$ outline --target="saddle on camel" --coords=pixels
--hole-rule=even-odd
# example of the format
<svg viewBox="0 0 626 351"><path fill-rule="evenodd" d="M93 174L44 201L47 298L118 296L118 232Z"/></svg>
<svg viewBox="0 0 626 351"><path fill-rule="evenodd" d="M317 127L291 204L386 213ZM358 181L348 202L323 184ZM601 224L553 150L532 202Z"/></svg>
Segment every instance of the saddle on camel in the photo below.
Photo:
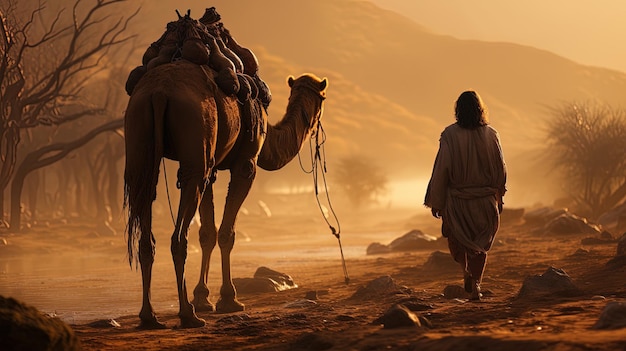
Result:
<svg viewBox="0 0 626 351"><path fill-rule="evenodd" d="M269 87L259 76L259 67L257 58L251 50L240 45L225 27L221 21L221 17L214 7L206 9L204 15L198 20L191 19L189 9L184 17L178 13L179 20L167 24L166 29L162 36L148 47L142 58L142 65L135 68L130 73L125 86L126 92L130 96L136 85L146 72L160 65L182 59L200 65L206 75L211 75L219 88L227 95L236 97L243 106L242 111L243 122L251 133L258 126L250 113L251 106L246 102L259 98L266 112L272 97ZM184 20L189 25L183 25Z"/></svg>

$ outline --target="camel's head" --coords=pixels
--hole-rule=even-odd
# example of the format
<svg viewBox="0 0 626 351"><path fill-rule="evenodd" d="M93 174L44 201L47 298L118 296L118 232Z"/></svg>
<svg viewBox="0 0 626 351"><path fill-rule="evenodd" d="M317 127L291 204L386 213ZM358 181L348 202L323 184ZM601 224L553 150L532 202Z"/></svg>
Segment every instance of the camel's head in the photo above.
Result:
<svg viewBox="0 0 626 351"><path fill-rule="evenodd" d="M288 77L288 84L292 91L298 87L303 87L308 89L318 94L322 101L326 98L326 89L328 85L328 80L325 78L321 79L312 74L302 74L299 78L295 79L292 75Z"/></svg>
<svg viewBox="0 0 626 351"><path fill-rule="evenodd" d="M312 74L304 74L295 80L293 76L288 76L288 84L291 89L291 94L290 101L297 96L302 96L304 95L310 97L306 100L314 100L316 104L316 114L309 122L309 127L313 129L321 117L323 108L322 109L322 104L326 97L326 89L328 85L328 80L325 78L321 79Z"/></svg>

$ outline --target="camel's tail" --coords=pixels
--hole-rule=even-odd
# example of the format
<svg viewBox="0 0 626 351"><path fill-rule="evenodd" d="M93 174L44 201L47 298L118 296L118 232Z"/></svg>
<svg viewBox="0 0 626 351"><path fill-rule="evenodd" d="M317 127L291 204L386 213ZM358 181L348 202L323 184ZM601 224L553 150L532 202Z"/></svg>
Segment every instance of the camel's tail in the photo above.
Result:
<svg viewBox="0 0 626 351"><path fill-rule="evenodd" d="M156 187L158 182L160 161L163 156L163 131L165 111L167 106L167 100L165 95L156 92L151 99L151 108L147 107L146 112L139 115L127 115L125 125L126 151L126 161L124 193L124 205L128 210L127 235L129 265L138 262L139 239L143 231L151 231L152 212L151 214L152 203L156 197ZM155 245L151 236L150 238L152 245Z"/></svg>

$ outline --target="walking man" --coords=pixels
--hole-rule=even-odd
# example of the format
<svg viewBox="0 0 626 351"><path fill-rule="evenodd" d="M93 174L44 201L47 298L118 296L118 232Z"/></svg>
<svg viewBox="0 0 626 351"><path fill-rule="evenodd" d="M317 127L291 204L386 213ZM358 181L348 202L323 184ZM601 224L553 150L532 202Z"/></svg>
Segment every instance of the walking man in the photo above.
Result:
<svg viewBox="0 0 626 351"><path fill-rule="evenodd" d="M507 175L498 132L489 125L485 107L479 95L473 91L464 91L457 100L455 107L456 122L445 128L440 137L440 144L426 193L424 204L430 208L434 218L442 218L442 235L447 238L450 252L455 261L461 265L464 273L464 288L470 295L470 300L481 300L480 286L488 254L499 227Z"/></svg>

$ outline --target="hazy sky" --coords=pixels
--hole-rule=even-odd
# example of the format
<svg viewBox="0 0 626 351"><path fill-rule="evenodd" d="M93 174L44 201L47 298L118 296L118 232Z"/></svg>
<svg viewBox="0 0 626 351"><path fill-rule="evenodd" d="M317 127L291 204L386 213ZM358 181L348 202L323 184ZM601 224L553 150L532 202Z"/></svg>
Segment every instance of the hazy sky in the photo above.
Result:
<svg viewBox="0 0 626 351"><path fill-rule="evenodd" d="M626 72L626 1L620 0L537 0L515 1L489 0L447 0L443 1L421 0L370 0L379 6L396 11L412 19L436 33L451 35L458 38L492 41L504 41L527 45L550 51L582 64L611 68Z"/></svg>

